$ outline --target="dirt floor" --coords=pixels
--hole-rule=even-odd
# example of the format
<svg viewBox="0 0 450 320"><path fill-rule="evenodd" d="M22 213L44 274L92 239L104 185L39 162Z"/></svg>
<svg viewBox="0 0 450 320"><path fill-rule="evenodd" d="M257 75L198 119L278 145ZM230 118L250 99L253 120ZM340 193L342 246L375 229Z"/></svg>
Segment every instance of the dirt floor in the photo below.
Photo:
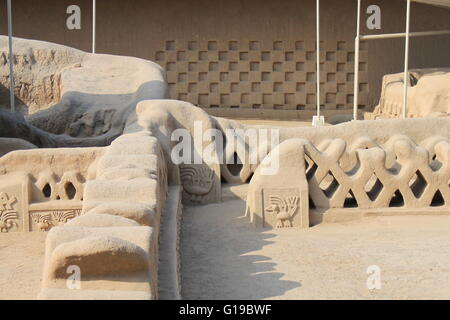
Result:
<svg viewBox="0 0 450 320"><path fill-rule="evenodd" d="M35 299L39 292L42 275L42 270L44 258L44 250L46 233L42 232L32 232L28 233L18 232L13 232L9 233L0 233L0 300L11 299Z"/></svg>
<svg viewBox="0 0 450 320"><path fill-rule="evenodd" d="M182 280L183 298L188 299L450 299L450 216L432 216L376 217L344 223L323 224L306 230L290 229L255 229L243 215L245 203L241 200L233 200L219 204L185 208L183 215L181 252L182 256ZM367 268L374 265L378 266L380 271L381 289L368 290L367 285Z"/></svg>
<svg viewBox="0 0 450 320"><path fill-rule="evenodd" d="M186 207L183 214L181 255L182 253L182 280L183 298L188 299L450 299L450 217L438 216L379 217L344 223L323 224L306 230L290 229L256 229L242 216L245 204L243 200L232 200L227 202L197 207ZM46 233L35 232L31 233L0 233L0 299L35 299L40 289ZM367 290L367 267L377 265L381 272L381 290Z"/></svg>

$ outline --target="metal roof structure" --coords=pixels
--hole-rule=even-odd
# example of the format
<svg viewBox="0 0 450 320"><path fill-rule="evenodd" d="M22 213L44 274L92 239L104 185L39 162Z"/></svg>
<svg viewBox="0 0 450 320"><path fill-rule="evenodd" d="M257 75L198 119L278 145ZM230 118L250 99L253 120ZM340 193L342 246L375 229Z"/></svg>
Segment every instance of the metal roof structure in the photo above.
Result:
<svg viewBox="0 0 450 320"><path fill-rule="evenodd" d="M411 0L415 2L427 4L437 6L446 7L450 8L450 0Z"/></svg>

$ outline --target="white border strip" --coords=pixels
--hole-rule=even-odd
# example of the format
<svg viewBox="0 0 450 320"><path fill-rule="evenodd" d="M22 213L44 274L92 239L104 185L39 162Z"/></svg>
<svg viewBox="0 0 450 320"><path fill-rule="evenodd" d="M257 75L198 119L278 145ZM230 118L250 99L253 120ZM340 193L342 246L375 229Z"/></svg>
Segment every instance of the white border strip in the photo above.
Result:
<svg viewBox="0 0 450 320"><path fill-rule="evenodd" d="M320 117L320 101L321 103L320 94L320 0L316 0L316 84L317 116L318 120Z"/></svg>
<svg viewBox="0 0 450 320"><path fill-rule="evenodd" d="M409 66L409 57L410 23L411 0L407 0L406 19L405 43L404 66L404 88L403 93L402 116L404 120L407 116L408 98L408 88L409 76L408 72Z"/></svg>
<svg viewBox="0 0 450 320"><path fill-rule="evenodd" d="M354 98L353 105L353 120L357 120L358 115L357 115L359 95L359 67L360 45L360 30L361 8L361 0L358 0L357 11L357 29L355 41L355 48L354 71L354 93L353 100Z"/></svg>
<svg viewBox="0 0 450 320"><path fill-rule="evenodd" d="M14 75L13 58L13 54L12 27L12 9L11 0L7 0L7 4L8 30L9 50L9 71L10 89L9 87L10 93L10 108L11 112L15 112L15 103L14 82Z"/></svg>
<svg viewBox="0 0 450 320"><path fill-rule="evenodd" d="M360 36L360 40L370 40L389 39L402 38L406 37L406 33L391 33L387 34L367 35L364 35ZM410 32L409 35L411 37L430 36L443 35L450 35L450 30L441 30L437 31L433 31L415 32Z"/></svg>
<svg viewBox="0 0 450 320"><path fill-rule="evenodd" d="M93 0L92 3L92 53L95 53L96 51L96 0Z"/></svg>

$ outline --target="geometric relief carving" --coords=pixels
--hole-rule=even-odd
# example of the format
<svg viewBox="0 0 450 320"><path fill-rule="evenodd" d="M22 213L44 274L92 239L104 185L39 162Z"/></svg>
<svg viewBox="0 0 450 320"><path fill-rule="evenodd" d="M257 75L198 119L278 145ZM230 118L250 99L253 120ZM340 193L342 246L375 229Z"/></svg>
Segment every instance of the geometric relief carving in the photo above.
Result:
<svg viewBox="0 0 450 320"><path fill-rule="evenodd" d="M41 190L43 197L50 200L82 200L83 186L84 179L78 172L74 171L68 171L59 179L53 172L49 171L44 171L46 172L41 172L35 184L38 189Z"/></svg>
<svg viewBox="0 0 450 320"><path fill-rule="evenodd" d="M214 183L214 179L215 175L214 171L206 165L196 165L192 166L184 165L180 165L180 174L184 192L189 199L191 203L203 203L204 198L211 192Z"/></svg>
<svg viewBox="0 0 450 320"><path fill-rule="evenodd" d="M10 197L6 192L0 192L0 232L7 232L14 227L18 228L18 212L14 209L14 205L17 201L15 196Z"/></svg>
<svg viewBox="0 0 450 320"><path fill-rule="evenodd" d="M155 52L154 60L167 70L169 98L186 101L204 108L268 109L285 110L314 110L316 106L316 65L315 42L308 40L285 40L263 41L254 40L246 41L224 40L192 41L178 40L168 40L161 46L162 50ZM321 93L321 103L327 110L350 109L353 103L354 57L353 42L331 40L322 43L320 62L322 88ZM360 68L359 105L366 105L369 91L367 71L368 67L367 46L362 42L360 56Z"/></svg>
<svg viewBox="0 0 450 320"><path fill-rule="evenodd" d="M80 215L82 209L69 209L67 210L56 210L52 211L48 210L38 210L30 212L30 215L33 221L32 230L47 231L52 227L64 224L70 220Z"/></svg>
<svg viewBox="0 0 450 320"><path fill-rule="evenodd" d="M264 225L279 228L288 228L294 226L294 218L296 215L300 204L299 189L263 189L263 195L264 213L263 215Z"/></svg>
<svg viewBox="0 0 450 320"><path fill-rule="evenodd" d="M393 149L378 146L367 149L358 149L346 150L346 143L339 139L333 140L326 151L320 151L310 143L305 146L305 153L317 169L307 176L311 191L310 196L316 206L326 208L344 208L357 207L361 209L367 209L393 207L416 208L424 208L432 205L436 206L445 204L446 199L450 199L450 189L448 182L450 178L449 161L450 148L448 142L442 142L434 147L439 154L439 166L434 166L429 160L429 151L421 146L414 143L406 136L393 136L386 142L387 146L392 145ZM341 161L351 158L352 153L356 154L357 162L352 170L346 172L341 165ZM390 168L386 167L385 161L388 156L396 159ZM438 191L441 196L435 196ZM324 180L328 180L326 186Z"/></svg>

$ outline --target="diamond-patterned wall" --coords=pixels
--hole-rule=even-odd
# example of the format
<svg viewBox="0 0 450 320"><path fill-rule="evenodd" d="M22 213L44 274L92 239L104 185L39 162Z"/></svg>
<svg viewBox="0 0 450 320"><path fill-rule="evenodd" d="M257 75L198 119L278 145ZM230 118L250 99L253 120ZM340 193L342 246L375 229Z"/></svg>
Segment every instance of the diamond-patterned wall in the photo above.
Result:
<svg viewBox="0 0 450 320"><path fill-rule="evenodd" d="M166 69L170 98L187 101L204 108L241 108L295 110L314 110L316 106L316 57L314 41L240 41L187 41L167 40L155 54L155 61ZM324 110L351 109L353 104L354 57L353 44L345 41L327 41L321 43L321 103ZM368 57L365 43L361 45L360 62L360 96L359 103L362 107L367 103L368 91Z"/></svg>

